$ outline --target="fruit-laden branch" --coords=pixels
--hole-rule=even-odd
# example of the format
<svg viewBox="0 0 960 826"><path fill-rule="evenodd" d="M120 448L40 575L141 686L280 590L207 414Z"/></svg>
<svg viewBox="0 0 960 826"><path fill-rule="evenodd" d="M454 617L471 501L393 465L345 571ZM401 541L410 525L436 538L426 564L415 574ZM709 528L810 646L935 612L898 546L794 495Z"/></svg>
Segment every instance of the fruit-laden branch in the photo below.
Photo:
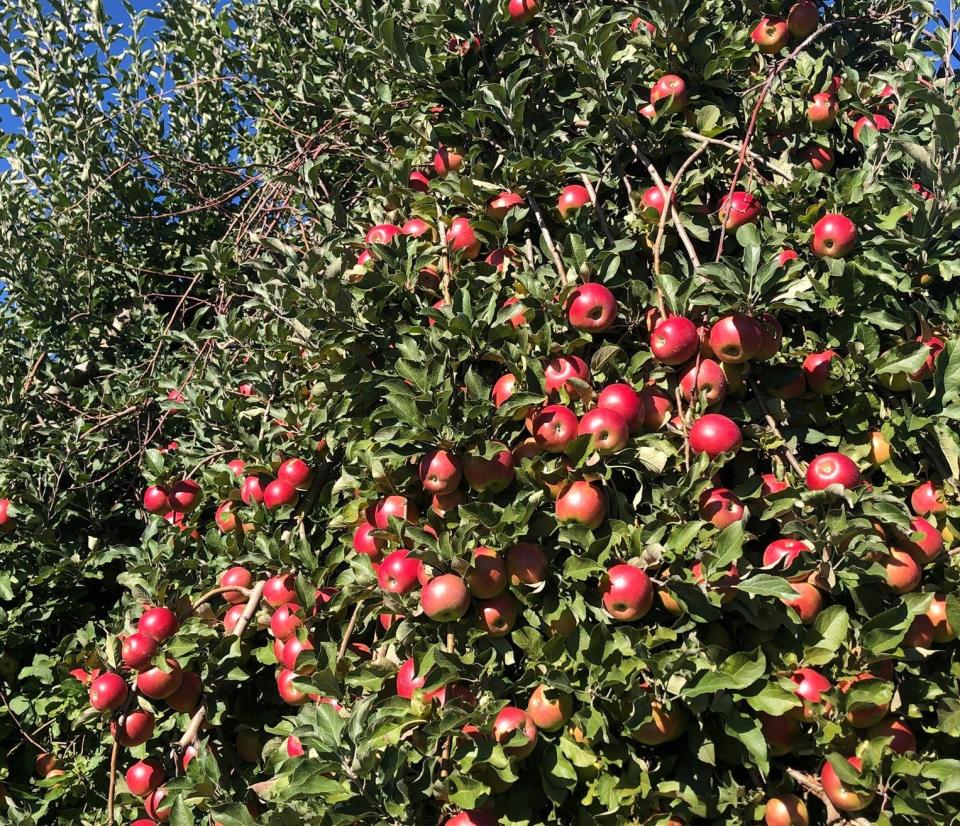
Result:
<svg viewBox="0 0 960 826"><path fill-rule="evenodd" d="M337 660L338 665L344 656L354 630L358 621L363 605L362 599L356 606L353 612L346 628L340 645L338 649Z"/></svg>
<svg viewBox="0 0 960 826"><path fill-rule="evenodd" d="M206 706L202 703L192 716L188 726L181 737L175 745L175 749L180 755L188 747L194 743L204 722L206 714Z"/></svg>
<svg viewBox="0 0 960 826"><path fill-rule="evenodd" d="M769 428L778 439L783 443L783 447L787 460L796 472L802 477L805 472L785 439L776 422L773 418L756 382L753 378L748 376L746 378L762 412Z"/></svg>
<svg viewBox="0 0 960 826"><path fill-rule="evenodd" d="M534 195L530 192L527 197L529 203L547 247L551 255L552 261L561 283L561 287L565 288L567 284L566 274L562 259L557 250Z"/></svg>
<svg viewBox="0 0 960 826"><path fill-rule="evenodd" d="M799 770L792 768L787 768L785 772L801 786L820 800L826 809L827 816L826 821L829 825L843 820L842 816L838 812L824 792L820 783L811 776Z"/></svg>
<svg viewBox="0 0 960 826"><path fill-rule="evenodd" d="M214 588L205 593L192 603L192 609L194 612L205 603L214 597L220 594L230 592L237 592L248 598L251 592L250 589L237 585Z"/></svg>
<svg viewBox="0 0 960 826"><path fill-rule="evenodd" d="M692 140L711 145L723 147L735 152L740 152L744 149L742 144L713 137L709 137L687 129L683 135ZM772 171L788 181L792 181L794 177L791 169L772 159L763 156L748 149L747 154L751 159L765 165Z"/></svg>
<svg viewBox="0 0 960 826"><path fill-rule="evenodd" d="M238 638L242 636L258 607L265 584L265 579L257 582L250 591L246 607L243 613L233 629L233 634Z"/></svg>
<svg viewBox="0 0 960 826"><path fill-rule="evenodd" d="M617 242L612 234L598 199L595 189L589 176L585 173L580 176L587 191L596 214L601 230L609 242L613 245Z"/></svg>
<svg viewBox="0 0 960 826"><path fill-rule="evenodd" d="M722 257L726 236L726 223L733 206L733 195L743 169L756 126L760 110L774 82L782 70L794 60L811 43L831 28L846 21L841 18L821 26L806 38L785 57L774 64L761 88L750 117L747 129L741 144L737 163L725 201L726 207L720 214L720 234L715 259L718 263Z"/></svg>

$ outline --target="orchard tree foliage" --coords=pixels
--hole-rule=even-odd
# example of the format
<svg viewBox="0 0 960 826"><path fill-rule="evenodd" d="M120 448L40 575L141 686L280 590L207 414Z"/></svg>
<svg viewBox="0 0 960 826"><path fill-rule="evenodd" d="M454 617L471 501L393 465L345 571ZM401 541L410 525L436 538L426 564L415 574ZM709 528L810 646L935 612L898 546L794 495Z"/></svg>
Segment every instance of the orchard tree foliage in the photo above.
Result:
<svg viewBox="0 0 960 826"><path fill-rule="evenodd" d="M4 140L0 193L3 305L0 440L0 821L15 824L551 824L950 823L960 815L960 665L957 661L960 446L958 91L951 67L956 27L921 0L557 2L552 0L204 2L174 1L121 27L94 3L12 1L0 13L3 100L23 126Z"/></svg>

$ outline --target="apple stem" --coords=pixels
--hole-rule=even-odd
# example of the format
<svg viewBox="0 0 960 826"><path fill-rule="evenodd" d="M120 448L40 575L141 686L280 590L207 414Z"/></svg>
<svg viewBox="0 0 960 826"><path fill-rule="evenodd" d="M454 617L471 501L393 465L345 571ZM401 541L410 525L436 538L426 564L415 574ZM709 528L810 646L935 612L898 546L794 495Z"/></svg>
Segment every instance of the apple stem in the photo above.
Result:
<svg viewBox="0 0 960 826"><path fill-rule="evenodd" d="M769 410L756 382L754 378L747 376L746 380L749 384L760 407L769 428L774 435L783 442L783 449L787 459L793 469L802 477L805 472L791 449L788 445L782 433L779 429Z"/></svg>
<svg viewBox="0 0 960 826"><path fill-rule="evenodd" d="M537 201L532 193L528 193L527 198L540 230L545 243L549 251L562 288L567 287L567 279L562 259L557 250L551 235L547 227Z"/></svg>
<svg viewBox="0 0 960 826"><path fill-rule="evenodd" d="M205 603L217 595L228 592L238 592L244 596L249 598L250 590L242 586L234 585L214 588L204 594L192 603L192 612L194 612Z"/></svg>
<svg viewBox="0 0 960 826"><path fill-rule="evenodd" d="M599 224L604 235L611 244L615 245L616 241L611 232L597 197L595 189L589 176L585 173L582 173L581 178L593 205Z"/></svg>
<svg viewBox="0 0 960 826"><path fill-rule="evenodd" d="M250 590L246 607L244 611L233 630L233 635L239 638L243 635L260 602L265 584L265 580L261 580Z"/></svg>

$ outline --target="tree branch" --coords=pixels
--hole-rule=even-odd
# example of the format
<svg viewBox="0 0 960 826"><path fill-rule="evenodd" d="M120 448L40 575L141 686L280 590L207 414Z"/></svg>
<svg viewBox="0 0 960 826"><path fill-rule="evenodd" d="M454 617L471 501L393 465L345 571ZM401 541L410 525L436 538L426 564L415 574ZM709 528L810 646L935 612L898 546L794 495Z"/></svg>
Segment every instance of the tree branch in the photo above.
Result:
<svg viewBox="0 0 960 826"><path fill-rule="evenodd" d="M546 224L537 202L533 194L529 193L527 197L529 203L547 247L550 253L554 267L560 279L561 287L567 287L567 280L565 271L562 260L554 244L552 237Z"/></svg>

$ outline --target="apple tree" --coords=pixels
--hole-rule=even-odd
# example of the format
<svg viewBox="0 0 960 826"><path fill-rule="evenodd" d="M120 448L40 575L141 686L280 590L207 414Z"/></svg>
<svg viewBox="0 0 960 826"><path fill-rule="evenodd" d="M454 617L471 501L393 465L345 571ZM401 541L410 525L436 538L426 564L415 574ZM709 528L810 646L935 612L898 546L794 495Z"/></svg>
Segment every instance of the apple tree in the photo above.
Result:
<svg viewBox="0 0 960 826"><path fill-rule="evenodd" d="M960 817L960 666L957 662L960 451L960 309L957 298L960 151L955 16L921 0L813 2L467 0L463 3L294 0L285 4L175 0L119 22L100 5L13 0L0 11L0 102L18 123L2 143L0 393L0 821L16 824L312 824L911 824L950 823Z"/></svg>

